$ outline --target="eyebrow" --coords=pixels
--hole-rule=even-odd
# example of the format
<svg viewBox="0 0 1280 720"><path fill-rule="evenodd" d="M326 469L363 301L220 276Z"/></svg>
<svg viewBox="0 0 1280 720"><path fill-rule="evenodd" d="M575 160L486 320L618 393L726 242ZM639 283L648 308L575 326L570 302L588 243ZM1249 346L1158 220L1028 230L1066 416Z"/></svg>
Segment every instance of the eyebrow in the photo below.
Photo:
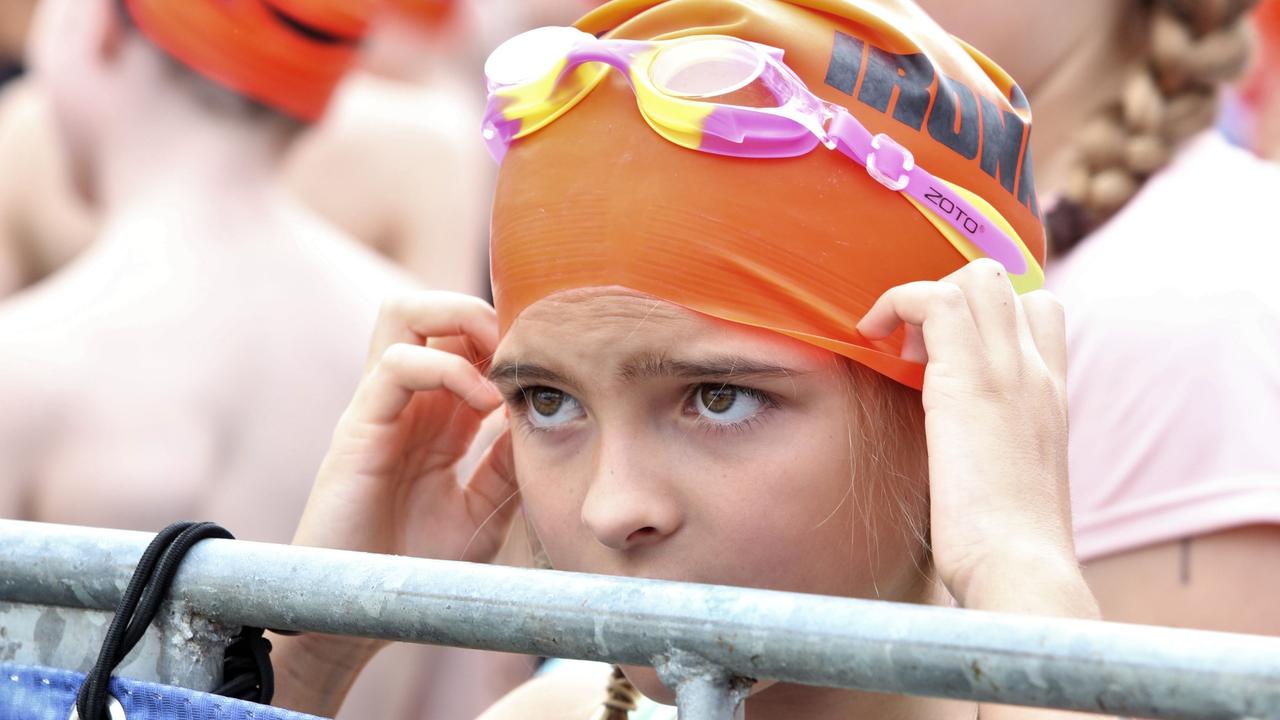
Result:
<svg viewBox="0 0 1280 720"><path fill-rule="evenodd" d="M670 377L690 379L729 379L743 381L794 377L808 372L734 356L717 357L693 361L674 359L658 354L642 354L629 360L622 365L618 375L625 381L634 382L653 377ZM493 365L487 375L491 382L523 385L542 383L580 387L571 376L538 364L515 361L509 361Z"/></svg>
<svg viewBox="0 0 1280 720"><path fill-rule="evenodd" d="M620 374L625 380L634 381L652 377L671 377L693 379L719 379L752 380L791 377L805 373L777 365L759 362L736 356L715 357L697 360L680 360L657 354L647 354L634 358L623 365Z"/></svg>
<svg viewBox="0 0 1280 720"><path fill-rule="evenodd" d="M564 385L575 387L579 387L570 376L540 365L517 361L509 361L493 365L488 372L488 380L498 384L515 384L523 386L533 383L544 383Z"/></svg>

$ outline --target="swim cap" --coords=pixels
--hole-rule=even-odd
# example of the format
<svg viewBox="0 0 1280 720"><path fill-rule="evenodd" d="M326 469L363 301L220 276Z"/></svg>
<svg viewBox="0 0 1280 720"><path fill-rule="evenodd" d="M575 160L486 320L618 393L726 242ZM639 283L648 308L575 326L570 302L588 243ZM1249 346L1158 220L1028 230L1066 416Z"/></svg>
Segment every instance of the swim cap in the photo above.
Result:
<svg viewBox="0 0 1280 720"><path fill-rule="evenodd" d="M801 157L768 160L715 156L669 143L647 126L623 77L613 72L588 97L546 127L512 144L500 171L492 219L492 281L503 333L527 306L555 292L586 287L623 286L717 318L775 331L850 358L916 389L923 383L923 367L900 358L902 334L872 343L855 332L855 324L886 289L910 281L939 279L968 261L908 199L885 188L859 164L821 147ZM846 107L873 133L886 133L910 151L920 166L990 203L1042 264L1045 245L1034 189L1028 146L1031 116L1023 95L1007 74L975 50L949 36L915 5L905 0L615 0L584 16L577 27L600 36L650 40L705 34L730 35L784 50L783 60L820 98Z"/></svg>
<svg viewBox="0 0 1280 720"><path fill-rule="evenodd" d="M394 11L403 17L419 24L424 27L432 29L440 27L447 23L458 11L459 0L390 0L387 4L389 9Z"/></svg>
<svg viewBox="0 0 1280 720"><path fill-rule="evenodd" d="M1257 50L1259 59L1250 70L1243 85L1246 98L1253 103L1265 102L1270 93L1269 88L1275 84L1275 79L1280 76L1280 0L1263 0L1252 13L1252 20L1259 40Z"/></svg>
<svg viewBox="0 0 1280 720"><path fill-rule="evenodd" d="M315 122L323 113L340 79L354 63L358 46L367 31L373 0L122 0L137 27L157 46L201 75L225 87L299 119Z"/></svg>

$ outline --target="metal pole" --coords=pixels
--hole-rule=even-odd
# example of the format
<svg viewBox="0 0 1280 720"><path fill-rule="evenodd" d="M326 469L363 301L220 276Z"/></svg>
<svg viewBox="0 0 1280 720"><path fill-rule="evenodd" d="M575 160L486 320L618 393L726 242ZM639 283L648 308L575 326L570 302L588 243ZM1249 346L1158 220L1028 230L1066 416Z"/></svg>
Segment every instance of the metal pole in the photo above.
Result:
<svg viewBox="0 0 1280 720"><path fill-rule="evenodd" d="M695 655L678 650L673 650L665 656L658 658L655 667L662 682L675 689L679 720L744 720L746 699L754 680L733 676L721 667Z"/></svg>
<svg viewBox="0 0 1280 720"><path fill-rule="evenodd" d="M1174 719L1256 718L1280 720L1280 639L1076 620L1022 616L758 590L423 560L231 541L208 541L195 548L174 582L173 597L207 617L229 625L250 625L634 664L658 664L675 648L697 656L733 675L834 687ZM113 604L151 535L0 521L0 601L106 608Z"/></svg>

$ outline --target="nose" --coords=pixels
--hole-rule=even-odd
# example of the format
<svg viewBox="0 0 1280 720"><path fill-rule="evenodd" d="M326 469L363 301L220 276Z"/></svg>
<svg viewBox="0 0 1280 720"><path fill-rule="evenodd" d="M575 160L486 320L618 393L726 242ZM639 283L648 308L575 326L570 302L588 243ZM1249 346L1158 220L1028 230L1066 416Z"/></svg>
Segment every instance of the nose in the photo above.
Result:
<svg viewBox="0 0 1280 720"><path fill-rule="evenodd" d="M600 449L594 476L583 503L581 515L584 524L600 543L612 549L622 551L659 543L679 530L684 520L678 489L661 469L661 447L645 449L635 437L605 440Z"/></svg>

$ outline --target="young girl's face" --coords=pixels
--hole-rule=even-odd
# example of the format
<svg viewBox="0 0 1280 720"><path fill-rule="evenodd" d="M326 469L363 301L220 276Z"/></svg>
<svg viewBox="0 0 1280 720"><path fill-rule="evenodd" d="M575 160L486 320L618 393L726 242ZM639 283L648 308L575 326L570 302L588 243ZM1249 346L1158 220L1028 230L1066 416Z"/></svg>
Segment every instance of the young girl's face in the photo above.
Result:
<svg viewBox="0 0 1280 720"><path fill-rule="evenodd" d="M781 336L711 319L665 302L616 289L580 291L547 298L526 309L501 342L490 373L508 398L513 433L515 465L527 517L556 569L860 597L915 600L920 590L919 545L905 539L892 492L868 492L867 486L883 479L854 477L855 432L847 371L831 354ZM649 670L628 673L646 695L669 698Z"/></svg>

